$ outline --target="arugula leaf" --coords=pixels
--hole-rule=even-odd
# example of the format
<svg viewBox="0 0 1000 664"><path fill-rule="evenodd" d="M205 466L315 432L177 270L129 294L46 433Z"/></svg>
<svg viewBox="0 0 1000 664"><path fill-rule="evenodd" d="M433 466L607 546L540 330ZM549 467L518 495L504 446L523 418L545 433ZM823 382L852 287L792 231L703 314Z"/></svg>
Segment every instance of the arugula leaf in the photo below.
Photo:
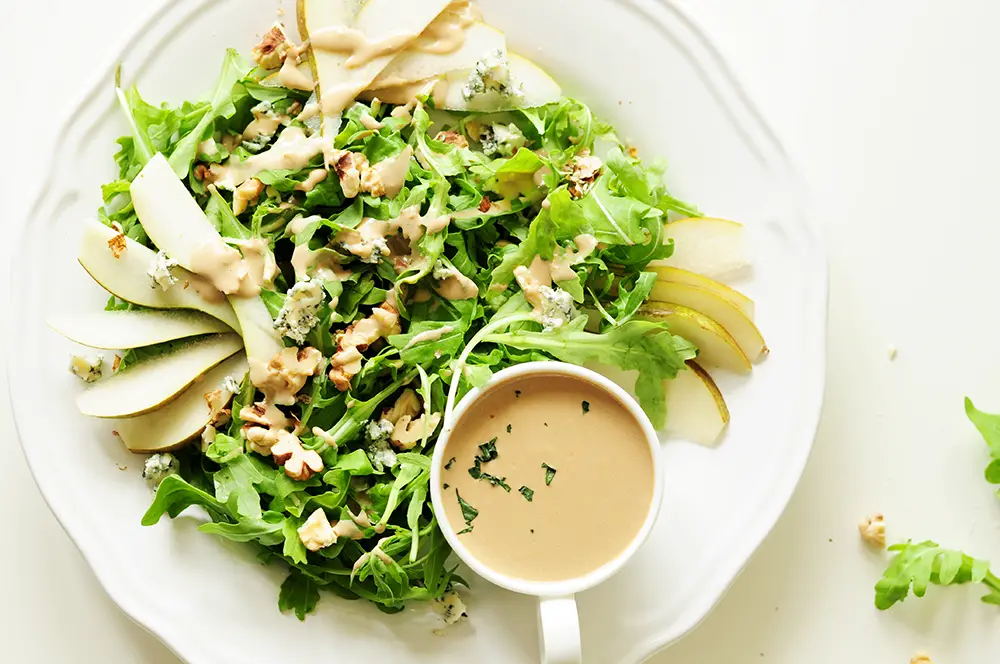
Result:
<svg viewBox="0 0 1000 664"><path fill-rule="evenodd" d="M630 320L599 335L582 330L587 318L581 316L564 327L548 332L523 331L489 334L484 341L525 349L540 350L560 360L579 365L594 361L627 370L639 371L635 390L640 403L655 428L662 428L666 418L666 408L664 380L675 378L677 372L685 368L685 361L695 358L696 348L684 339L670 334L665 325L646 321Z"/></svg>
<svg viewBox="0 0 1000 664"><path fill-rule="evenodd" d="M317 584L305 575L293 568L282 584L280 589L278 602L279 610L283 612L292 610L300 621L305 620L306 615L314 611L319 599L319 590Z"/></svg>
<svg viewBox="0 0 1000 664"><path fill-rule="evenodd" d="M1000 484L1000 415L991 415L978 410L970 399L965 398L965 410L967 416L983 437L989 447L992 460L985 472L986 481L992 484ZM1000 489L996 494L1000 497Z"/></svg>
<svg viewBox="0 0 1000 664"><path fill-rule="evenodd" d="M982 583L991 591L982 598L984 602L997 604L1000 599L1000 579L990 572L988 561L973 558L961 552L942 548L934 542L927 541L916 544L909 542L892 546L888 550L898 553L875 586L875 604L878 609L885 610L906 599L911 589L916 597L923 597L929 585L954 585L970 583Z"/></svg>
<svg viewBox="0 0 1000 664"><path fill-rule="evenodd" d="M472 522L476 519L479 513L478 510L473 507L463 499L461 497L457 488L456 491L456 497L460 506L467 528L457 534L462 534L472 531L473 526Z"/></svg>

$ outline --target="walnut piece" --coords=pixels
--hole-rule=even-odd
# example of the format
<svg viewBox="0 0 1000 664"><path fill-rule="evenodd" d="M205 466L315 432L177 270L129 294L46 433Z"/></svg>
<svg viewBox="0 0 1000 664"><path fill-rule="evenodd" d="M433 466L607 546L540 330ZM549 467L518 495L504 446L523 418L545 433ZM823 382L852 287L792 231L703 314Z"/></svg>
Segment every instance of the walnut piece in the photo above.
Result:
<svg viewBox="0 0 1000 664"><path fill-rule="evenodd" d="M263 37L260 43L251 50L252 59L263 68L271 70L280 68L292 45L288 42L282 23L276 23Z"/></svg>
<svg viewBox="0 0 1000 664"><path fill-rule="evenodd" d="M441 131L435 136L435 140L438 141L461 148L469 148L469 143L465 136L453 131Z"/></svg>
<svg viewBox="0 0 1000 664"><path fill-rule="evenodd" d="M858 528L861 536L864 542L874 547L881 548L885 548L886 544L884 516L878 512L865 518L859 523Z"/></svg>
<svg viewBox="0 0 1000 664"><path fill-rule="evenodd" d="M399 418L394 427L390 439L393 446L404 451L410 450L424 438L425 426L428 437L434 432L441 420L441 413L434 413L429 416L425 413L413 421L409 415Z"/></svg>
<svg viewBox="0 0 1000 664"><path fill-rule="evenodd" d="M240 215L252 204L256 203L259 196L265 189L265 184L256 178L250 178L235 189L233 196L233 214Z"/></svg>
<svg viewBox="0 0 1000 664"><path fill-rule="evenodd" d="M379 339L400 333L398 311L386 301L372 311L370 316L354 323L337 335L338 350L331 359L331 366L328 377L339 391L349 390L351 378L360 372L362 364L361 352L365 350L373 343Z"/></svg>
<svg viewBox="0 0 1000 664"><path fill-rule="evenodd" d="M394 425L403 417L407 416L411 418L415 417L422 411L422 404L418 395L413 389L406 388L400 395L391 407L383 411L381 419L389 421Z"/></svg>
<svg viewBox="0 0 1000 664"><path fill-rule="evenodd" d="M307 450L303 448L301 442L295 434L282 430L277 432L278 441L270 449L271 454L277 464L283 465L286 475L293 479L302 481L307 480L315 473L321 472L325 467L319 454L313 450Z"/></svg>
<svg viewBox="0 0 1000 664"><path fill-rule="evenodd" d="M576 157L571 164L572 170L568 177L570 183L568 190L572 198L578 199L583 197L588 192L602 172L604 162L599 158L582 152L581 155Z"/></svg>
<svg viewBox="0 0 1000 664"><path fill-rule="evenodd" d="M122 254L127 248L126 236L121 232L120 232L108 241L108 245L113 254L116 259L120 258Z"/></svg>
<svg viewBox="0 0 1000 664"><path fill-rule="evenodd" d="M368 160L363 154L352 152L344 152L337 160L334 167L340 181L342 190L346 198L354 198L361 192L361 178L362 170L368 166Z"/></svg>

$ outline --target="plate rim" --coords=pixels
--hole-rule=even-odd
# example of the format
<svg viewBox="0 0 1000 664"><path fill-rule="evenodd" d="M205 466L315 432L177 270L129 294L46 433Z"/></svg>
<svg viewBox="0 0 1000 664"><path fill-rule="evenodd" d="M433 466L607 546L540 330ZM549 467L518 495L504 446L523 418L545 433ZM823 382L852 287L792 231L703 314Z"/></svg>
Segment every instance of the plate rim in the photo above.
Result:
<svg viewBox="0 0 1000 664"><path fill-rule="evenodd" d="M681 612L672 633L655 634L634 644L621 661L629 663L644 661L690 633L712 612L752 558L784 512L801 479L815 442L825 389L829 276L827 259L815 217L808 214L804 186L788 153L719 49L691 13L672 0L617 0L616 4L642 13L681 42L679 46L693 63L703 81L757 159L775 175L778 187L786 191L793 202L792 214L808 252L813 288L808 301L814 305L806 319L812 363L805 373L816 377L807 383L809 398L790 435L804 442L795 448L799 454L787 461L785 475L795 478L768 496L766 512L760 513L754 523L766 525L755 536L740 541L737 569ZM156 42L183 30L185 17L207 10L214 0L163 0L116 49L113 63L99 71L66 115L58 131L47 163L47 175L26 215L15 222L13 247L22 248L27 241L30 222L50 216L52 209L66 198L79 196L79 191L72 186L61 189L62 196L46 195L64 178L59 155L83 139L71 140L81 117L92 123L95 118L88 110L106 91L106 82L113 76L116 64L139 52L155 29L162 32ZM55 507L50 496L52 489L39 482L38 465L42 462L27 448L18 406L26 396L9 389L9 399L16 436L34 482L49 509L87 563L107 595L128 618L154 636L184 662L196 662L203 654L192 651L197 641L170 638L148 606L111 582L112 572L101 567L97 551L88 552L70 527L72 515ZM24 273L25 251L14 251L9 269L12 278ZM6 349L8 385L12 382L17 357L13 346ZM24 291L15 288L11 293L12 311L23 311ZM9 316L5 327L10 339L18 338L19 317ZM664 25L656 12L668 12L682 31Z"/></svg>

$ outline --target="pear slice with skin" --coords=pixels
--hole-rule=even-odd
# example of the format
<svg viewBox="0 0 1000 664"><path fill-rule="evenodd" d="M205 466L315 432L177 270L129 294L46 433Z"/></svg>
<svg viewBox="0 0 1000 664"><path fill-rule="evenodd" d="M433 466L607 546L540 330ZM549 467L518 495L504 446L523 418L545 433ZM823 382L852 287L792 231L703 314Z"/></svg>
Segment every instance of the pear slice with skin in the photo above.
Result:
<svg viewBox="0 0 1000 664"><path fill-rule="evenodd" d="M712 218L691 218L666 223L664 237L674 240L674 252L671 257L654 263L679 268L721 281L739 278L750 269L745 227L737 222Z"/></svg>
<svg viewBox="0 0 1000 664"><path fill-rule="evenodd" d="M730 413L721 392L709 374L693 361L687 361L688 370L680 370L674 379L665 381L667 419L662 432L670 436L705 445L716 444L730 422ZM634 397L638 371L624 371L619 368L597 363L587 363L586 367L600 373L620 386Z"/></svg>
<svg viewBox="0 0 1000 664"><path fill-rule="evenodd" d="M132 184L132 199L141 223L152 241L180 264L190 268L196 264L194 258L197 252L210 248L218 255L238 251L225 243L161 154L157 154L146 165ZM243 297L236 293L227 296L240 325L251 366L261 363L266 365L284 346L273 328L273 322L263 300L257 295Z"/></svg>
<svg viewBox="0 0 1000 664"><path fill-rule="evenodd" d="M666 383L667 418L665 432L671 436L707 446L715 445L723 435L730 420L730 413L721 392L710 375L695 362L688 361L688 371L680 371L675 379Z"/></svg>
<svg viewBox="0 0 1000 664"><path fill-rule="evenodd" d="M133 240L125 237L126 247L117 258L108 244L119 235L117 231L96 221L86 221L84 228L78 259L81 265L99 285L122 300L138 305L155 309L193 309L209 314L238 331L239 323L233 310L222 293L202 278L180 267L171 268L171 272L179 281L165 291L153 283L147 273L156 257L156 252Z"/></svg>
<svg viewBox="0 0 1000 664"><path fill-rule="evenodd" d="M515 53L508 53L509 66L512 78L521 83L523 97L513 100L496 94L476 96L469 100L464 99L463 90L471 71L463 70L449 73L435 89L434 100L437 108L445 110L490 112L504 110L511 108L532 108L559 101L562 95L561 87L551 76L535 63Z"/></svg>
<svg viewBox="0 0 1000 664"><path fill-rule="evenodd" d="M199 312L187 311L136 310L132 311L103 311L50 317L47 322L52 329L74 342L93 348L114 350L137 348L165 342L208 334L232 332L229 326L214 318Z"/></svg>
<svg viewBox="0 0 1000 664"><path fill-rule="evenodd" d="M129 450L134 453L152 453L172 451L184 446L203 431L212 417L211 409L205 395L215 390L221 390L221 400L226 401L234 394L225 388L226 377L232 377L239 385L247 371L247 362L244 353L238 353L206 373L169 404L143 415L113 421L115 431Z"/></svg>
<svg viewBox="0 0 1000 664"><path fill-rule="evenodd" d="M703 365L714 366L732 371L738 374L748 374L752 369L751 363L734 338L717 322L699 312L684 306L659 302L648 302L638 311L637 318L647 320L666 323L671 333L678 335L695 344L699 348L698 362Z"/></svg>
<svg viewBox="0 0 1000 664"><path fill-rule="evenodd" d="M750 361L755 362L768 352L766 344L756 325L738 307L711 291L687 284L666 282L657 282L651 291L650 299L684 306L699 312L720 324L733 338Z"/></svg>
<svg viewBox="0 0 1000 664"><path fill-rule="evenodd" d="M742 293L727 286L720 282L690 271L674 267L662 265L655 265L650 267L656 272L658 281L663 282L686 284L711 291L720 297L728 301L738 308L748 317L753 320L755 312L755 304L753 300ZM664 299L654 297L651 299Z"/></svg>
<svg viewBox="0 0 1000 664"><path fill-rule="evenodd" d="M324 0L304 0L297 5L300 32L304 38L308 36L320 102L324 119L324 138L334 129L333 118L338 117L371 83L406 45L406 38L415 39L450 4L450 0L409 0L401 3L396 0L370 0L363 4L351 22L351 10L344 4L340 9L324 7ZM357 66L347 66L352 54L335 52L329 46L330 42L349 42L342 36L346 33L352 35L360 34L364 47L374 47L372 56ZM389 43L397 40L402 42L399 49L388 48ZM343 4L334 0L325 0L326 4Z"/></svg>
<svg viewBox="0 0 1000 664"><path fill-rule="evenodd" d="M399 87L448 73L452 71L472 69L478 61L490 53L506 53L506 39L504 33L480 20L471 24L465 31L464 43L456 50L446 54L428 53L417 50L406 50L395 57L369 85L370 89Z"/></svg>
<svg viewBox="0 0 1000 664"><path fill-rule="evenodd" d="M178 350L147 360L98 382L77 397L77 406L84 415L105 418L133 417L157 409L175 397L206 372L240 350L243 345L239 335L227 334L209 337L192 343Z"/></svg>

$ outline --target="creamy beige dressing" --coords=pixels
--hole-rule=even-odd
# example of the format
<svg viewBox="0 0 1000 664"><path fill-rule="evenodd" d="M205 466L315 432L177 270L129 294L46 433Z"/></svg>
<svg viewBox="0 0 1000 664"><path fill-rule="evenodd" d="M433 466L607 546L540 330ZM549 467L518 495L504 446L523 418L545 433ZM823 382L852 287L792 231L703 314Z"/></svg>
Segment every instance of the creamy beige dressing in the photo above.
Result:
<svg viewBox="0 0 1000 664"><path fill-rule="evenodd" d="M325 138L321 135L307 136L304 130L298 127L287 127L281 133L271 148L249 158L243 162L231 163L225 166L213 165L211 171L218 186L233 189L262 171L283 169L298 170L305 168L313 158L332 148L332 139Z"/></svg>
<svg viewBox="0 0 1000 664"><path fill-rule="evenodd" d="M321 105L317 102L312 102L305 105L300 114L295 118L300 122L304 123L310 119L319 116L321 112Z"/></svg>
<svg viewBox="0 0 1000 664"><path fill-rule="evenodd" d="M447 278L438 281L435 290L438 294L448 300L461 300L477 298L479 294L478 287L474 282L456 269L452 268Z"/></svg>
<svg viewBox="0 0 1000 664"><path fill-rule="evenodd" d="M449 215L441 215L433 217L420 216L420 206L411 206L401 210L400 216L387 222L391 229L398 230L409 242L411 247L415 246L426 233L432 234L441 232L447 228L451 219Z"/></svg>
<svg viewBox="0 0 1000 664"><path fill-rule="evenodd" d="M315 250L310 250L307 243L296 246L291 259L291 264L294 270L297 282L306 280L314 276L325 281L334 281L347 279L352 274L350 270L343 268L339 262L340 258L336 252L323 248Z"/></svg>
<svg viewBox="0 0 1000 664"><path fill-rule="evenodd" d="M312 48L347 55L344 65L347 69L356 69L364 66L379 58L397 53L415 39L417 35L406 33L387 35L373 40L363 32L355 28L342 25L332 25L309 34Z"/></svg>
<svg viewBox="0 0 1000 664"><path fill-rule="evenodd" d="M440 476L445 513L451 526L458 532L467 526L456 494L479 513L471 522L472 531L458 536L470 553L488 567L511 577L535 581L557 581L580 577L617 558L637 536L649 513L654 490L652 457L642 429L629 411L608 392L582 379L554 374L539 374L504 383L486 392L457 422L444 451L444 459L456 459ZM495 438L496 459L479 465L481 472L505 480L511 492L469 474L481 445ZM544 464L556 470L548 486ZM522 486L533 492L530 503L520 491Z"/></svg>
<svg viewBox="0 0 1000 664"><path fill-rule="evenodd" d="M245 129L242 134L244 140L252 141L260 136L271 136L275 134L282 123L282 117L269 110L255 108L252 112L254 118Z"/></svg>
<svg viewBox="0 0 1000 664"><path fill-rule="evenodd" d="M409 348L417 344L431 341L435 341L454 330L453 326L444 326L439 328L425 331L417 334L407 342L403 349Z"/></svg>
<svg viewBox="0 0 1000 664"><path fill-rule="evenodd" d="M328 171L324 168L312 170L304 181L295 185L294 189L298 191L307 192L312 191L315 187L326 179L328 175Z"/></svg>
<svg viewBox="0 0 1000 664"><path fill-rule="evenodd" d="M243 253L243 259L248 272L247 277L255 283L258 289L262 287L273 288L274 282L279 272L274 256L270 249L268 241L262 238L251 238L253 239L233 241Z"/></svg>
<svg viewBox="0 0 1000 664"><path fill-rule="evenodd" d="M306 46L304 45L289 51L278 73L277 78L278 83L282 86L291 89L306 91L312 91L315 87L315 81L299 68L300 61L300 57Z"/></svg>
<svg viewBox="0 0 1000 664"><path fill-rule="evenodd" d="M295 235L304 231L312 222L321 220L323 218L318 215L312 215L308 216L296 215L288 224L286 228L286 235Z"/></svg>
<svg viewBox="0 0 1000 664"><path fill-rule="evenodd" d="M385 237L389 229L389 222L372 218L366 218L354 229L344 229L335 236L335 241L342 244L347 251L356 256L363 259L370 259L377 249L381 251L381 247L385 246Z"/></svg>
<svg viewBox="0 0 1000 664"><path fill-rule="evenodd" d="M466 39L465 30L477 20L482 20L482 14L478 7L469 0L457 0L449 5L438 17L434 19L407 50L436 54L446 54L454 52L464 44Z"/></svg>
<svg viewBox="0 0 1000 664"><path fill-rule="evenodd" d="M384 197L393 198L400 192L406 181L413 152L412 148L408 144L402 151L395 156L378 162L374 167L379 176L385 191Z"/></svg>
<svg viewBox="0 0 1000 664"><path fill-rule="evenodd" d="M376 131L383 128L384 124L376 119L368 112L363 112L360 117L360 124L367 129Z"/></svg>
<svg viewBox="0 0 1000 664"><path fill-rule="evenodd" d="M192 271L206 278L219 290L226 294L241 297L253 297L259 294L260 288L250 275L249 267L238 250L221 241L206 243L195 249L191 257L191 265Z"/></svg>

